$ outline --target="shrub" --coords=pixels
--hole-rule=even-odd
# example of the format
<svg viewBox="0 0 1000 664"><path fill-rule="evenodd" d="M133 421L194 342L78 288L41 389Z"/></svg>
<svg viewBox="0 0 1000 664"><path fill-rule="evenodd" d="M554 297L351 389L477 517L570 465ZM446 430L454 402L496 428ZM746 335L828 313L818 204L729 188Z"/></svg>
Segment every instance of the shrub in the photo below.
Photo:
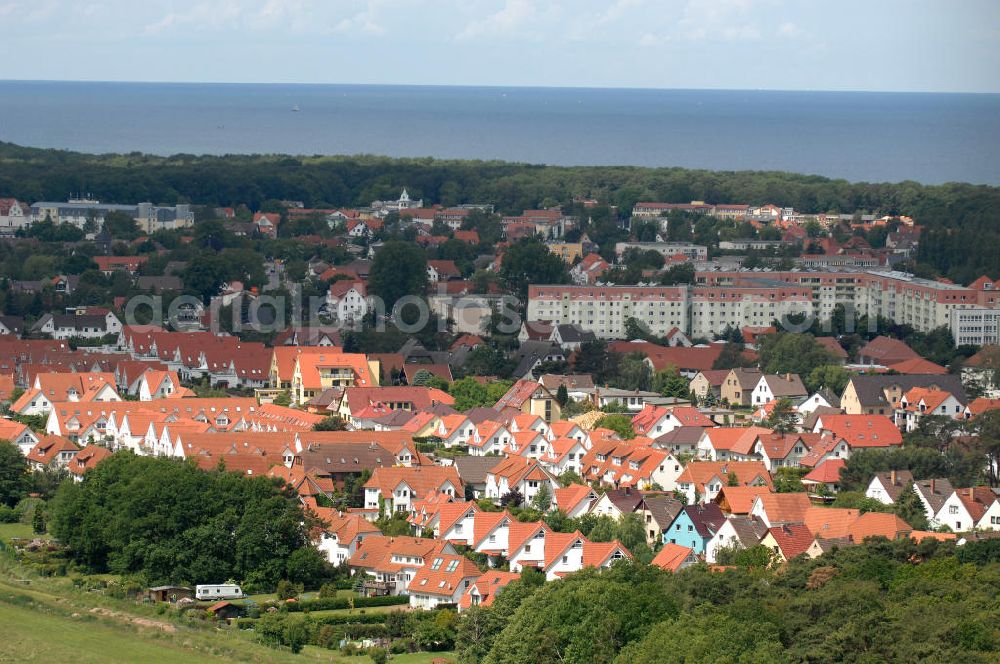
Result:
<svg viewBox="0 0 1000 664"><path fill-rule="evenodd" d="M303 587L302 584L296 584L284 579L278 582L276 593L278 599L283 601L285 600L298 598L303 591Z"/></svg>

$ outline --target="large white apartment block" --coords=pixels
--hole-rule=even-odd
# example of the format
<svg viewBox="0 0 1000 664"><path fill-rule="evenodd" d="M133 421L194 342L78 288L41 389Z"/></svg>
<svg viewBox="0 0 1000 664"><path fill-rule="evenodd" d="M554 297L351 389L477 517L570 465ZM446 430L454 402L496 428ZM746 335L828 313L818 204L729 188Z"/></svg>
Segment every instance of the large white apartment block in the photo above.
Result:
<svg viewBox="0 0 1000 664"><path fill-rule="evenodd" d="M534 286L529 287L527 316L529 321L550 321L556 324L578 324L586 330L592 331L597 337L607 339L624 338L627 318L635 318L646 324L654 334L665 334L675 327L685 331L688 327L688 286L639 287L635 286Z"/></svg>
<svg viewBox="0 0 1000 664"><path fill-rule="evenodd" d="M103 204L98 201L89 199L72 199L67 202L51 202L43 201L34 203L30 208L32 224L48 219L57 224L69 223L82 229L91 220L98 228L103 226L104 220L109 212L118 212L127 215L134 220L142 230L148 233L193 226L194 222L194 213L189 204L182 204L175 206L159 206L146 202L133 205Z"/></svg>
<svg viewBox="0 0 1000 664"><path fill-rule="evenodd" d="M754 285L764 277L771 281L800 285L810 289L814 315L821 320L829 319L837 305L843 305L858 316L867 315L871 320L880 315L899 324L907 324L924 333L938 327L952 326L952 311L959 310L996 307L1000 290L993 290L990 283L980 288L960 286L950 283L918 278L904 272L879 270L821 271L797 270L768 272L738 271L700 272L696 274L696 281L707 285L730 286L745 284Z"/></svg>
<svg viewBox="0 0 1000 664"><path fill-rule="evenodd" d="M708 246L682 242L620 242L615 244L615 253L620 256L628 250L633 248L643 251L654 250L666 258L682 255L692 260L707 260L708 254Z"/></svg>
<svg viewBox="0 0 1000 664"><path fill-rule="evenodd" d="M951 314L950 328L955 345L969 344L974 345L1000 344L1000 310L983 307L976 307L967 309L952 309Z"/></svg>
<svg viewBox="0 0 1000 664"><path fill-rule="evenodd" d="M808 289L785 284L780 287L754 288L749 287L629 286L533 286L529 287L528 320L535 321L543 320L559 324L578 324L603 339L624 338L627 319L633 318L646 325L653 334L665 335L675 327L695 337L711 337L728 326L765 326L790 314L799 314L811 311L812 305Z"/></svg>
<svg viewBox="0 0 1000 664"><path fill-rule="evenodd" d="M957 344L1000 343L1000 309L996 309L1000 292L982 278L969 287L918 278L898 271L780 271L770 272L734 270L697 272L695 286L572 286L550 285L529 287L528 321L549 321L556 324L577 324L604 339L624 338L627 318L634 318L645 324L654 334L665 335L675 327L694 337L711 337L728 327L764 327L795 314L810 313L821 321L829 319L838 305L844 306L850 316L868 316L870 323L879 316L924 332L940 327L949 327Z"/></svg>

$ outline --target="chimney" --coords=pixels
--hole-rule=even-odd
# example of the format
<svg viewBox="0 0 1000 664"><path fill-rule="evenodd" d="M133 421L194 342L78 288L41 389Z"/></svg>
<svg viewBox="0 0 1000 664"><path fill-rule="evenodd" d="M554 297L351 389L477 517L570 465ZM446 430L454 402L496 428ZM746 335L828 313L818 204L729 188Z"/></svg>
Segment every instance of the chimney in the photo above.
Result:
<svg viewBox="0 0 1000 664"><path fill-rule="evenodd" d="M895 469L894 469L890 471L890 482L894 487L897 483L897 474Z"/></svg>
<svg viewBox="0 0 1000 664"><path fill-rule="evenodd" d="M970 499L974 499L974 488L971 487L967 489L967 494Z"/></svg>
<svg viewBox="0 0 1000 664"><path fill-rule="evenodd" d="M936 483L935 479L932 478L930 481L930 490L931 494L935 494Z"/></svg>

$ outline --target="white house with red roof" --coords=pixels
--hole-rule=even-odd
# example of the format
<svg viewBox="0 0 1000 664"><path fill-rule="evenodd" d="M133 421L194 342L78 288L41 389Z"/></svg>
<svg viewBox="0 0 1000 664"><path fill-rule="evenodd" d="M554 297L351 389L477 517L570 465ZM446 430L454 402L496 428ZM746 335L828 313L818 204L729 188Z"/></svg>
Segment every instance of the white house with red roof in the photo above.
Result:
<svg viewBox="0 0 1000 664"><path fill-rule="evenodd" d="M609 567L619 560L632 559L631 553L617 540L610 542L591 542L578 531L574 533L553 533L546 537L545 560L543 570L548 581L556 580L588 567L600 569Z"/></svg>
<svg viewBox="0 0 1000 664"><path fill-rule="evenodd" d="M895 410L895 424L906 433L916 430L922 418L926 416L940 416L955 419L965 419L965 405L949 392L944 390L934 388L914 387L905 393L901 398Z"/></svg>
<svg viewBox="0 0 1000 664"><path fill-rule="evenodd" d="M481 606L486 607L491 605L495 599L507 585L520 579L520 573L489 570L481 576L470 586L468 591L459 601L457 607L459 612L467 610L473 606Z"/></svg>
<svg viewBox="0 0 1000 664"><path fill-rule="evenodd" d="M430 562L417 570L407 588L411 608L431 610L442 604L457 604L470 587L482 574L477 566L469 559L461 555L440 554L431 556Z"/></svg>
<svg viewBox="0 0 1000 664"><path fill-rule="evenodd" d="M492 556L506 556L509 552L509 532L511 524L517 521L504 509L502 512L477 512L474 516L474 540L473 547L475 551Z"/></svg>
<svg viewBox="0 0 1000 664"><path fill-rule="evenodd" d="M326 310L335 317L338 322L349 323L362 319L371 309L372 305L371 298L367 293L366 283L362 281L339 280L331 284L328 290L326 298Z"/></svg>
<svg viewBox="0 0 1000 664"><path fill-rule="evenodd" d="M522 523L516 521L510 525L509 534L508 558L511 571L521 572L525 566L539 568L543 565L545 558L545 546L546 538L552 534L552 529L543 521Z"/></svg>
<svg viewBox="0 0 1000 664"><path fill-rule="evenodd" d="M576 285L589 285L595 283L601 276L606 271L611 268L611 264L606 261L598 254L594 253L590 253L583 257L570 271L571 278Z"/></svg>
<svg viewBox="0 0 1000 664"><path fill-rule="evenodd" d="M254 214L253 221L257 231L263 235L273 238L277 236L277 230L280 223L280 214L276 213L271 213L259 212Z"/></svg>
<svg viewBox="0 0 1000 664"><path fill-rule="evenodd" d="M813 431L819 433L828 433L835 439L846 443L850 451L860 449L896 447L902 445L902 433L887 416L877 415L822 414L817 418Z"/></svg>
<svg viewBox="0 0 1000 664"><path fill-rule="evenodd" d="M556 489L554 496L556 507L570 518L576 518L590 512L599 497L591 486L583 484L573 484Z"/></svg>
<svg viewBox="0 0 1000 664"><path fill-rule="evenodd" d="M934 518L936 522L949 528L954 532L965 532L973 529L992 530L1000 530L1000 504L998 504L998 495L989 487L956 488L944 502Z"/></svg>
<svg viewBox="0 0 1000 664"><path fill-rule="evenodd" d="M136 390L140 401L148 401L165 398L177 398L194 395L191 391L181 386L179 378L176 371L166 371L148 370L140 376Z"/></svg>
<svg viewBox="0 0 1000 664"><path fill-rule="evenodd" d="M583 459L587 451L586 447L583 442L574 438L556 438L548 442L548 450L538 458L557 476L569 471L579 474L582 472Z"/></svg>
<svg viewBox="0 0 1000 664"><path fill-rule="evenodd" d="M499 422L489 420L485 420L476 425L476 432L468 442L468 451L471 456L477 456L500 455L506 450L512 439L512 435L506 426Z"/></svg>
<svg viewBox="0 0 1000 664"><path fill-rule="evenodd" d="M367 537L374 536L382 536L379 528L359 514L346 513L329 508L311 507L320 519L319 536L316 546L320 551L326 555L328 561L335 566L342 564L353 556L361 542Z"/></svg>
<svg viewBox="0 0 1000 664"><path fill-rule="evenodd" d="M545 455L549 447L549 440L541 433L532 429L525 429L527 430L512 432L511 441L505 453L513 455L518 455L533 459L538 459Z"/></svg>
<svg viewBox="0 0 1000 664"><path fill-rule="evenodd" d="M365 509L378 509L384 506L387 512L411 512L416 501L424 499L431 492L438 492L455 497L464 495L464 486L455 467L427 466L416 467L377 467L371 477L365 484Z"/></svg>
<svg viewBox="0 0 1000 664"><path fill-rule="evenodd" d="M444 448L463 447L468 446L470 441L476 436L477 426L463 414L444 415L440 418L434 435L440 439Z"/></svg>
<svg viewBox="0 0 1000 664"><path fill-rule="evenodd" d="M554 491L560 487L555 475L546 469L540 460L517 456L512 456L498 462L494 467L487 472L486 491L485 496L497 502L504 496L514 490L520 493L525 504L530 504L544 484L548 486L550 496L554 495Z"/></svg>

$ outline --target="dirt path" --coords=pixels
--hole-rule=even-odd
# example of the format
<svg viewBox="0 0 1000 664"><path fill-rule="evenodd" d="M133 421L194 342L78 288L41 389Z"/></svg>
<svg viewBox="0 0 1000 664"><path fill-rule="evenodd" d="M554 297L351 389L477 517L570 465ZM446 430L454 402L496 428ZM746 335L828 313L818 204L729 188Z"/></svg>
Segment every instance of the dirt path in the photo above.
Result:
<svg viewBox="0 0 1000 664"><path fill-rule="evenodd" d="M90 609L89 613L121 621L133 625L141 627L160 630L167 633L176 633L177 629L174 625L169 623L131 615L101 607L95 607Z"/></svg>

